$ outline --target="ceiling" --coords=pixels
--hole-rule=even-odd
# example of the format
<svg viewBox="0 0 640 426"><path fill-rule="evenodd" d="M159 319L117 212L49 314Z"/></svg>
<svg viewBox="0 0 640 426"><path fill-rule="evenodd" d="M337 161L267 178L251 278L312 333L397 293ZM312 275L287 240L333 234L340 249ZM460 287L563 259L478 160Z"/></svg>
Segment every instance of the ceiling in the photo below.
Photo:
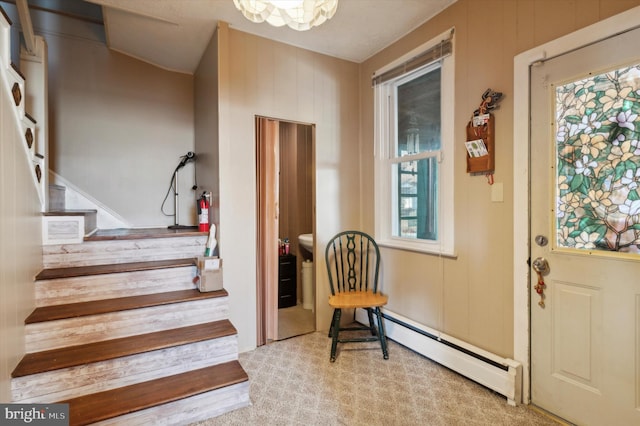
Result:
<svg viewBox="0 0 640 426"><path fill-rule="evenodd" d="M86 0L102 7L107 43L112 49L154 64L166 69L190 74L194 72L218 22L228 22L231 28L338 58L360 63L408 33L456 1L452 0L340 0L335 16L320 26L307 31L299 32L286 27L275 28L266 23L258 24L247 21L230 0Z"/></svg>

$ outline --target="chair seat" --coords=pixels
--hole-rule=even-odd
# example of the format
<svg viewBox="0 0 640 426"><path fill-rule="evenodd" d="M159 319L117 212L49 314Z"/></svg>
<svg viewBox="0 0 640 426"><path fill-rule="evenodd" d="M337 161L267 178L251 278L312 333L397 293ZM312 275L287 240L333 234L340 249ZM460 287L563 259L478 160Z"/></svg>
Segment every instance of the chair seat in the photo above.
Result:
<svg viewBox="0 0 640 426"><path fill-rule="evenodd" d="M334 308L342 309L359 308L380 307L386 305L388 301L388 296L378 293L374 293L371 291L354 291L346 293L339 293L329 297L329 305Z"/></svg>

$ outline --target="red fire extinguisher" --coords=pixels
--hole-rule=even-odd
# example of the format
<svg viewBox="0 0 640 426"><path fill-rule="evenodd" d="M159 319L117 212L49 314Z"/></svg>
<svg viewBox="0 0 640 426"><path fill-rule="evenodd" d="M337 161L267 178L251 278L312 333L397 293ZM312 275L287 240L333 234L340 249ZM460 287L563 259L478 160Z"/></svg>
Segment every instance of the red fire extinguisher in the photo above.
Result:
<svg viewBox="0 0 640 426"><path fill-rule="evenodd" d="M204 232L209 232L209 209L210 205L209 196L206 192L203 192L201 196L198 200L198 209L199 227L199 231Z"/></svg>

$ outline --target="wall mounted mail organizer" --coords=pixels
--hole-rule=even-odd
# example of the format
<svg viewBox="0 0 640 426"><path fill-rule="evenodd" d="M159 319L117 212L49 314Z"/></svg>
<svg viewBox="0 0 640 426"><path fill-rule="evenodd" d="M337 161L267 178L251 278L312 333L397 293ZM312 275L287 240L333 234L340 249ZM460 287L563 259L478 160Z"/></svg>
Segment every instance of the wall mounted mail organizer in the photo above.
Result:
<svg viewBox="0 0 640 426"><path fill-rule="evenodd" d="M502 96L502 92L496 92L489 88L483 93L481 105L474 113L466 128L466 140L465 144L467 152L467 172L473 175L480 174L485 175L490 178L489 183L491 184L493 180L493 173L495 170L495 149L494 126L494 117L489 111L495 109Z"/></svg>
<svg viewBox="0 0 640 426"><path fill-rule="evenodd" d="M487 117L482 117L481 121L475 119L469 122L466 129L467 167L467 172L473 174L477 173L481 174L492 173L495 169L495 151L494 128L494 117L490 114L486 114Z"/></svg>

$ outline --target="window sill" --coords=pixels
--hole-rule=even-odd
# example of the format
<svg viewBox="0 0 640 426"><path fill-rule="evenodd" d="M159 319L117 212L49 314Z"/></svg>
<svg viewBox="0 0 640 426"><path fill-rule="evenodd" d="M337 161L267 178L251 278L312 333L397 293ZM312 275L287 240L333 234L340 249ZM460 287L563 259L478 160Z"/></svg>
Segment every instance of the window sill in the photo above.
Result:
<svg viewBox="0 0 640 426"><path fill-rule="evenodd" d="M457 259L458 256L455 250L441 250L435 247L430 247L420 243L415 243L393 239L385 239L383 240L376 240L377 244L381 247L408 251L441 257L444 257L453 259Z"/></svg>

